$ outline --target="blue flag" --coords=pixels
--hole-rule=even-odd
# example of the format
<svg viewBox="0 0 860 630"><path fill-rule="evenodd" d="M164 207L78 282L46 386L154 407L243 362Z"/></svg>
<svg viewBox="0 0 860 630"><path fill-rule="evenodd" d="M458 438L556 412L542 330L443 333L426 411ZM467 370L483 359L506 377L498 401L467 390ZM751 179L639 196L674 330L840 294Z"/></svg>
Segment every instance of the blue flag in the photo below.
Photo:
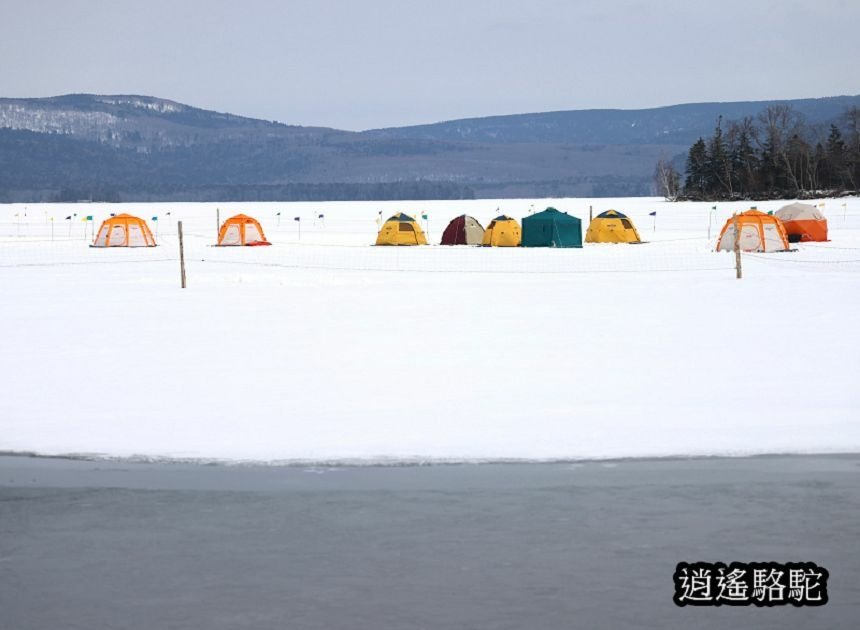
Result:
<svg viewBox="0 0 860 630"><path fill-rule="evenodd" d="M657 212L655 211L649 213L649 216L656 216Z"/></svg>
<svg viewBox="0 0 860 630"><path fill-rule="evenodd" d="M158 216L154 216L150 219L153 221L157 221L158 220Z"/></svg>
<svg viewBox="0 0 860 630"><path fill-rule="evenodd" d="M324 219L324 214L319 214L318 217L320 219Z"/></svg>
<svg viewBox="0 0 860 630"><path fill-rule="evenodd" d="M300 221L300 217L299 216L295 216L297 217L294 217L294 221Z"/></svg>

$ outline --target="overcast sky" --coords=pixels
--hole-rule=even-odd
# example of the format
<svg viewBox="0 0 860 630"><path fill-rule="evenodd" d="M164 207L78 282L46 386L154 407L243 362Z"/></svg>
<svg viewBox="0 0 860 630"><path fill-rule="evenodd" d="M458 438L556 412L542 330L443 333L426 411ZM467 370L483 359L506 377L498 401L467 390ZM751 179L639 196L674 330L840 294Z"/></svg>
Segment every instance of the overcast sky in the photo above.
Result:
<svg viewBox="0 0 860 630"><path fill-rule="evenodd" d="M330 126L354 130L486 115L584 108L639 108L687 102L809 97L860 93L860 2L856 0L725 0L702 2L698 0L218 0L0 0L0 96L45 96L76 92L143 94L164 97L201 107L295 124Z"/></svg>

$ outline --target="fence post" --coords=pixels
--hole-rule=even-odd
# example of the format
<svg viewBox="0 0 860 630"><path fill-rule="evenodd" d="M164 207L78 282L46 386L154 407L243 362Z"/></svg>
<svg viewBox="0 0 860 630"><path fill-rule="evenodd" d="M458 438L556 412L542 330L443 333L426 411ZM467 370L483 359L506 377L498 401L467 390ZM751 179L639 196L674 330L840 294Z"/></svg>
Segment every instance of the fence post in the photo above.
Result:
<svg viewBox="0 0 860 630"><path fill-rule="evenodd" d="M184 255L184 250L183 233L182 222L181 219L178 223L178 230L179 248L180 258L181 280L181 288L186 288L186 275Z"/></svg>
<svg viewBox="0 0 860 630"><path fill-rule="evenodd" d="M736 279L742 279L742 268L740 244L740 236L738 215L735 212L734 219L734 234L735 238L734 247L736 267Z"/></svg>

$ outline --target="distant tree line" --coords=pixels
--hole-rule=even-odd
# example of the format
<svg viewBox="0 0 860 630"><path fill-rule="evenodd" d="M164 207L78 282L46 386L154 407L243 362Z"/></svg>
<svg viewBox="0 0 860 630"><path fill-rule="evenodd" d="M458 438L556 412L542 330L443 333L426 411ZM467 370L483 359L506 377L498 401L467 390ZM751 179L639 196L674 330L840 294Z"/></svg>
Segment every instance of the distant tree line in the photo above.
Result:
<svg viewBox="0 0 860 630"><path fill-rule="evenodd" d="M836 120L826 125L810 125L789 105L771 105L755 117L725 122L719 117L712 135L706 139L701 137L691 146L687 155L683 180L675 163L664 160L658 162L654 173L655 184L660 193L668 199L709 200L725 200L781 198L800 198L857 191L860 186L860 107L850 107Z"/></svg>

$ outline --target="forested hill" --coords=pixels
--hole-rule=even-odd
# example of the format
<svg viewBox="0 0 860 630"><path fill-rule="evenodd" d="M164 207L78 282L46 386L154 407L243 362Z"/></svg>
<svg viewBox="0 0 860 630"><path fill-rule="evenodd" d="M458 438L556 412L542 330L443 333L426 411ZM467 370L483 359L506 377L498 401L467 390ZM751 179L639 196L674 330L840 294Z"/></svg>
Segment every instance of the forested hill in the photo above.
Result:
<svg viewBox="0 0 860 630"><path fill-rule="evenodd" d="M658 159L681 159L696 138L710 134L718 117L735 118L754 115L773 102L691 104L643 110L591 110L499 116L408 127L355 132L319 127L303 127L215 112L149 96L80 94L38 99L0 98L0 202L93 199L134 201L179 200L398 199L500 197L603 196L653 194L653 168ZM860 105L860 96L785 101L811 124L826 124L851 105Z"/></svg>
<svg viewBox="0 0 860 630"><path fill-rule="evenodd" d="M810 123L830 121L842 114L846 108L860 104L860 96L839 96L825 98L809 99L686 104L638 110L600 109L551 112L464 119L425 125L376 130L366 133L391 138L415 138L440 141L466 140L476 142L493 143L644 144L692 144L697 138L710 134L718 117L741 120L746 117L754 117L767 108L776 105L789 105Z"/></svg>

